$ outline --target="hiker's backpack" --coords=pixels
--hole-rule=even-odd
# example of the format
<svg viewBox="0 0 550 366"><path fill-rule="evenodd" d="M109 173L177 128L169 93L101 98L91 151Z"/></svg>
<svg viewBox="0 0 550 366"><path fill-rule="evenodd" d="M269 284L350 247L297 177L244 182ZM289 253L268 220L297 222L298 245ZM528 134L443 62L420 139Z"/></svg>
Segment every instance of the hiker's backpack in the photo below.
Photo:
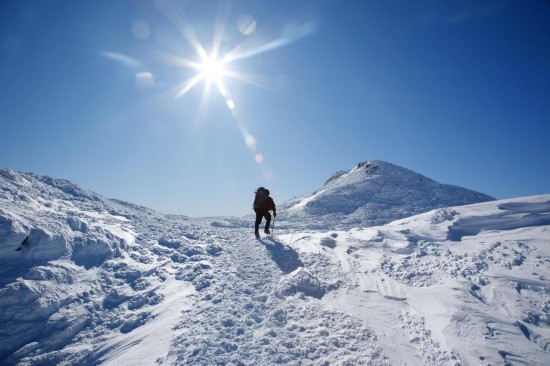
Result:
<svg viewBox="0 0 550 366"><path fill-rule="evenodd" d="M267 196L268 198L267 191L264 187L259 187L255 192L255 197L253 205L253 209L264 209L267 207L268 201Z"/></svg>

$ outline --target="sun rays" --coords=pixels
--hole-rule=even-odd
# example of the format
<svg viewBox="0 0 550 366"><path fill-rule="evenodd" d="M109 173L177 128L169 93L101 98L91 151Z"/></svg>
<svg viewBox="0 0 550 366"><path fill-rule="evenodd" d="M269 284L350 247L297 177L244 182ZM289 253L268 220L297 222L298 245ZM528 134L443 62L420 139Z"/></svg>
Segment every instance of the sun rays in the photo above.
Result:
<svg viewBox="0 0 550 366"><path fill-rule="evenodd" d="M239 105L233 97L235 87L240 83L247 84L274 92L286 94L278 89L276 84L268 82L267 78L242 71L231 67L244 60L284 46L315 32L315 25L311 22L300 23L295 20L266 29L251 15L239 15L233 25L229 22L230 2L217 2L218 11L209 15L210 21L203 17L199 20L189 17L183 2L175 0L156 0L155 5L173 24L181 37L179 45L176 40L175 47L169 52L165 45L161 51L158 47L150 48L146 56L153 56L159 64L175 66L181 79L176 81L175 85L166 89L154 99L176 100L185 97L191 90L202 86L203 90L197 106L197 112L199 117L208 112L210 108L217 108L212 94L217 92L224 100L224 106L231 115L255 161L260 165L264 165L265 157L259 150L257 140L248 129L239 110ZM121 53L105 52L104 57L136 69L142 68L145 63ZM152 87L158 81L154 72L140 70L136 75L136 87L143 89ZM155 29L146 23L140 20L132 27L132 33L137 40L142 41L149 38Z"/></svg>

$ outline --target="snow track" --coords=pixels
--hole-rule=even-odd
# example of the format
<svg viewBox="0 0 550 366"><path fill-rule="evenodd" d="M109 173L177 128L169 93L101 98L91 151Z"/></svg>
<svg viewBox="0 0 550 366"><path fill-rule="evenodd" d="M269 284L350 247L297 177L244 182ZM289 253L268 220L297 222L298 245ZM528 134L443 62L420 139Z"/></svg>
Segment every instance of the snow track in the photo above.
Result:
<svg viewBox="0 0 550 366"><path fill-rule="evenodd" d="M253 365L289 364L294 365L322 364L353 365L382 365L387 363L372 331L354 318L337 311L327 311L318 299L309 295L303 282L292 281L303 271L294 251L272 238L258 240L252 239L252 233L227 230L217 235L233 239L226 244L223 254L213 260L213 268L216 273L216 281L198 294L197 305L185 311L176 328L183 329L182 334L174 341L169 355L161 361L169 363L202 365L212 364ZM294 285L294 292L285 292L289 283Z"/></svg>

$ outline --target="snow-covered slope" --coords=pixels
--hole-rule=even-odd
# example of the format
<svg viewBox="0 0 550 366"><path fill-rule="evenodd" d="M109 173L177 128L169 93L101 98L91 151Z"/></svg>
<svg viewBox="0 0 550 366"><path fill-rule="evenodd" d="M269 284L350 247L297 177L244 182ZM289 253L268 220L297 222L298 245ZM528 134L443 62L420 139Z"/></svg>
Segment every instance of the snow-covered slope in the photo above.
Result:
<svg viewBox="0 0 550 366"><path fill-rule="evenodd" d="M65 181L0 169L0 364L5 364L214 365L477 365L514 364L547 365L550 353L550 195L438 209L381 226L338 231L275 230L275 235L254 240L252 222L234 218L197 219L164 215L145 208L104 198Z"/></svg>
<svg viewBox="0 0 550 366"><path fill-rule="evenodd" d="M402 218L425 212L437 208L455 206L490 201L495 199L484 194L456 186L438 183L420 174L384 161L362 162L349 171L340 171L333 174L326 182L323 187L310 195L289 200L281 205L280 225L284 225L288 219L291 223L301 222L303 227L318 229L331 228L349 229L355 227L381 225Z"/></svg>
<svg viewBox="0 0 550 366"><path fill-rule="evenodd" d="M357 318L370 327L378 337L378 341L392 364L437 365L457 364L464 365L487 365L504 364L547 365L550 358L550 195L546 195L450 208L437 209L427 213L393 222L384 226L346 231L281 235L280 240L296 249L311 274L327 284L339 283L339 287L320 300L326 306Z"/></svg>

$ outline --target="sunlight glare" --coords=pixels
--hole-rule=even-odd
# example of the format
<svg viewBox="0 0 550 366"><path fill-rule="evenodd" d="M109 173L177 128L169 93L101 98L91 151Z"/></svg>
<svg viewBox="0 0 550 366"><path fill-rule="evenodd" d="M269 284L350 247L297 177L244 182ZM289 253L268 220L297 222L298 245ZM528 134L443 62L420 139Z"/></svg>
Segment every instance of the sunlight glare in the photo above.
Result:
<svg viewBox="0 0 550 366"><path fill-rule="evenodd" d="M223 63L214 56L205 56L200 66L200 70L206 79L212 81L220 80L224 73Z"/></svg>
<svg viewBox="0 0 550 366"><path fill-rule="evenodd" d="M291 19L283 22L279 30L266 33L265 28L262 34L259 28L260 24L253 16L242 14L233 25L247 41L232 45L232 30L225 31L229 15L229 7L223 7L218 15L215 25L213 41L208 51L200 41L199 36L204 32L196 33L181 1L177 0L155 0L160 8L176 27L183 38L195 53L193 58L185 58L168 52L156 51L156 55L173 65L188 69L194 69L196 73L172 88L165 94L170 95L175 99L180 98L200 83L204 81L204 89L199 107L199 113L207 108L212 89L216 89L224 99L226 106L243 136L246 145L252 153L256 163L263 167L264 161L264 156L257 152L257 140L247 129L239 113L243 107L240 103L238 110L231 89L226 83L234 80L263 88L270 91L281 93L280 89L273 86L260 76L237 71L227 67L234 62L245 59L282 47L306 37L316 31L317 25L315 21L304 22ZM139 40L150 38L151 28L144 22L137 22L134 26L133 31L134 36ZM136 84L140 88L147 88L155 85L153 74L140 74L136 79ZM129 62L127 58L117 54L105 56L122 62ZM269 179L271 174L266 173Z"/></svg>

